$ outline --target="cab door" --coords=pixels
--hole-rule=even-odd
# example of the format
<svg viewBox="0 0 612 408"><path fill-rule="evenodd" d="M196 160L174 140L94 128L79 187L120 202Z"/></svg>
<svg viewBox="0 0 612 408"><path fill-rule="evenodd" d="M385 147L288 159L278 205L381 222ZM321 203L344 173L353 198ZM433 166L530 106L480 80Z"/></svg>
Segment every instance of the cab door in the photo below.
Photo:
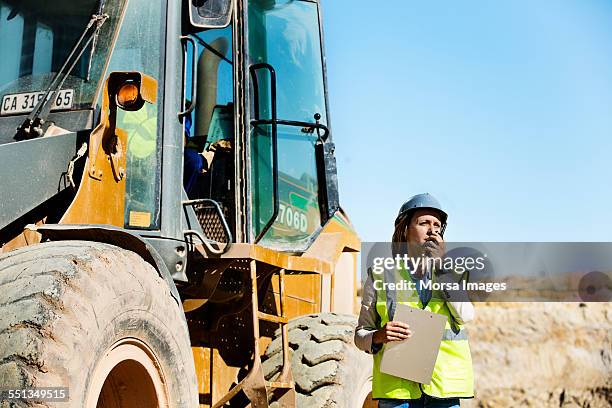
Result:
<svg viewBox="0 0 612 408"><path fill-rule="evenodd" d="M246 60L249 83L249 133L247 139L250 164L249 169L251 240L273 248L292 250L305 250L330 213L328 181L336 178L324 169L335 171L335 166L329 166L330 158L330 146L320 23L318 2L287 0L246 0L245 13L247 20L246 46L248 54Z"/></svg>

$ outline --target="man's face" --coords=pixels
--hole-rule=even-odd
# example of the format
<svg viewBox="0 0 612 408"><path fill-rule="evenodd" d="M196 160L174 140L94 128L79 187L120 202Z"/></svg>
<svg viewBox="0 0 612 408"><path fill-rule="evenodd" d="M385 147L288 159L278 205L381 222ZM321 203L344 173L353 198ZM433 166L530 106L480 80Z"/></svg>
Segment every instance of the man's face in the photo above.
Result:
<svg viewBox="0 0 612 408"><path fill-rule="evenodd" d="M442 237L440 234L442 226L440 215L436 210L428 209L417 209L413 215L408 228L408 242L413 254L415 253L422 253L424 248L431 246L439 247L444 242Z"/></svg>

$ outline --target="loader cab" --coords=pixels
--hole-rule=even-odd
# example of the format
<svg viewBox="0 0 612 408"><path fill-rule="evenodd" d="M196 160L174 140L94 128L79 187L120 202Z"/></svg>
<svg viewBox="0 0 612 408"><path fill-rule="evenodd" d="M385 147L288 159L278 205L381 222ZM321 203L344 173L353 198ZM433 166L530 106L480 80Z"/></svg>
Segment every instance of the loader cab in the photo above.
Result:
<svg viewBox="0 0 612 408"><path fill-rule="evenodd" d="M183 27L185 55L184 64L187 80L184 89L185 114L183 120L187 149L196 149L209 161L198 188L190 191L190 199L207 198L219 201L238 241L256 243L275 249L297 252L306 250L322 226L338 207L333 145L330 137L319 3L315 1L281 0L190 1L184 10ZM223 19L223 10L229 14Z"/></svg>
<svg viewBox="0 0 612 408"><path fill-rule="evenodd" d="M180 265L186 231L193 226L185 222L185 202L191 199L208 200L218 205L235 243L256 243L278 250L298 252L306 250L321 228L338 207L334 151L329 125L321 28L318 0L184 0L180 2L139 0L59 0L55 2L0 0L0 37L18 39L0 46L0 103L0 145L13 144L11 149L0 150L0 158L15 161L13 151L19 147L28 150L28 183L37 182L25 192L25 175L5 177L5 192L23 191L29 198L8 209L0 228L62 193L66 200L49 206L44 212L20 221L19 227L45 219L61 224L109 224L139 234L157 248L168 265ZM104 84L113 72L139 72L157 81L156 95L137 110L116 109L116 128L125 130L125 167L110 189L87 199L88 205L75 206L87 195L78 183L87 158L93 158L91 146L78 155L103 118ZM58 85L54 103L49 103L40 131L21 138L14 131L25 124L53 79L63 75L66 79ZM186 151L202 161L198 180L184 192ZM105 19L99 30L86 30L95 16ZM52 140L46 132L52 123L59 129ZM98 175L88 174L85 179L106 184ZM92 39L85 45L79 45L80 37ZM72 159L77 170L67 170Z"/></svg>

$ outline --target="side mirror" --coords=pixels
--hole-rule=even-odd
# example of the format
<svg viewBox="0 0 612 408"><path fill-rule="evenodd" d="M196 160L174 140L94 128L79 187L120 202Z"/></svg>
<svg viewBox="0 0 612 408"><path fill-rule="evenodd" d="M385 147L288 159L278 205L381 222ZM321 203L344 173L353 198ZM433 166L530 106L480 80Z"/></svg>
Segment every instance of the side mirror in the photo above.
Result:
<svg viewBox="0 0 612 408"><path fill-rule="evenodd" d="M192 26L200 28L222 28L226 27L230 24L231 20L234 0L189 0L189 8L190 22Z"/></svg>

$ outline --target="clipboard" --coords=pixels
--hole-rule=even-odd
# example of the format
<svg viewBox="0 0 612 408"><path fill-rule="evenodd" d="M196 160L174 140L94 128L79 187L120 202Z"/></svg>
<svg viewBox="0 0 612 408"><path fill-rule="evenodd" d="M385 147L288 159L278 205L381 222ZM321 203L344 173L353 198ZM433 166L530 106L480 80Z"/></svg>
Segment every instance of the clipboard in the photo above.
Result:
<svg viewBox="0 0 612 408"><path fill-rule="evenodd" d="M401 304L397 304L394 319L408 324L412 333L411 338L398 342L390 342L385 344L380 367L381 372L424 384L430 383L442 338L445 330L446 316Z"/></svg>

